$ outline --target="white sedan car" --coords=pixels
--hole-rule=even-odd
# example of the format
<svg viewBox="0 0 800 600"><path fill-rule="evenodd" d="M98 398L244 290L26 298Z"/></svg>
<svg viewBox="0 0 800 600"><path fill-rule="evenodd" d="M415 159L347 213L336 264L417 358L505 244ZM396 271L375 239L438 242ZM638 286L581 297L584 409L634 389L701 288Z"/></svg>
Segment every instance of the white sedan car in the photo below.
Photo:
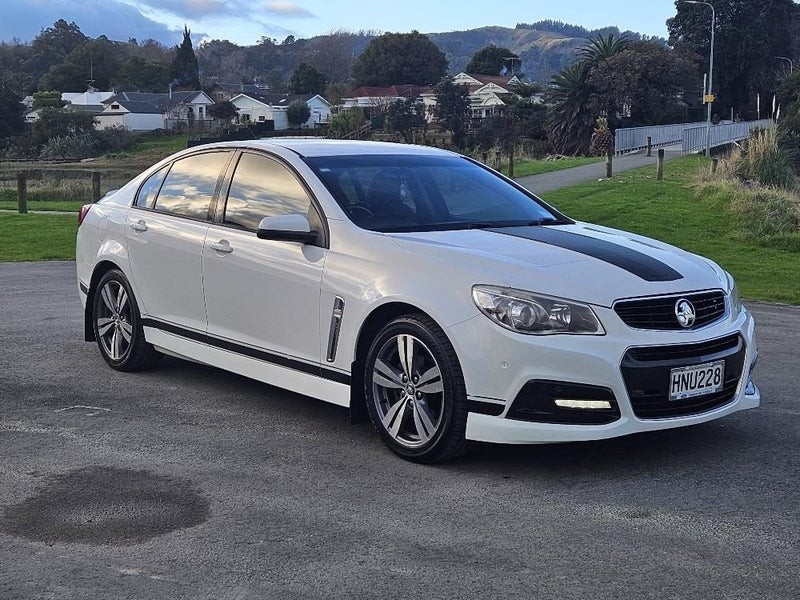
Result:
<svg viewBox="0 0 800 600"><path fill-rule="evenodd" d="M760 395L750 377L757 358L753 318L742 305L733 279L714 262L642 236L571 220L512 181L468 158L441 150L397 144L306 139L277 139L207 145L184 151L163 160L99 202L83 207L77 239L77 273L87 341L95 340L106 363L124 372L150 367L164 354L204 363L349 408L355 421L367 414L389 448L406 459L422 462L442 461L458 455L469 440L503 443L537 443L591 440L700 423L759 405Z"/></svg>

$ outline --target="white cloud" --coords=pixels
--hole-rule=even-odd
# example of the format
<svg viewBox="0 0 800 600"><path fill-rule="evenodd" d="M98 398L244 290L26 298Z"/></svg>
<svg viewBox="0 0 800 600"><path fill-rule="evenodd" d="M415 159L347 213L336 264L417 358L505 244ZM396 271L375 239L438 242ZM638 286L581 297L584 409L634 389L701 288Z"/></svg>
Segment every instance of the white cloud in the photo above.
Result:
<svg viewBox="0 0 800 600"><path fill-rule="evenodd" d="M287 0L270 0L267 4L266 11L271 14L290 17L313 17L314 15L307 10Z"/></svg>

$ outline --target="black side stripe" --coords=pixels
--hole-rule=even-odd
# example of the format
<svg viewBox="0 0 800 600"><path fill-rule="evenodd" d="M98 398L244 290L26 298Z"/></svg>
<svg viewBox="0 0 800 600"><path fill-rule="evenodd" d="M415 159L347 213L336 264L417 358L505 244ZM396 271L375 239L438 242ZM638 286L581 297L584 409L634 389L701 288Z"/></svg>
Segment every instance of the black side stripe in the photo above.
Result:
<svg viewBox="0 0 800 600"><path fill-rule="evenodd" d="M629 248L603 240L570 232L543 226L521 227L487 229L491 232L523 238L570 250L598 259L623 269L647 281L673 281L684 278L681 274L666 264L645 254Z"/></svg>
<svg viewBox="0 0 800 600"><path fill-rule="evenodd" d="M142 318L143 326L157 329L214 347L259 360L347 385L351 385L351 375L311 364L295 359L263 350L254 348L212 336L208 334L184 328L173 324L167 323L150 318Z"/></svg>

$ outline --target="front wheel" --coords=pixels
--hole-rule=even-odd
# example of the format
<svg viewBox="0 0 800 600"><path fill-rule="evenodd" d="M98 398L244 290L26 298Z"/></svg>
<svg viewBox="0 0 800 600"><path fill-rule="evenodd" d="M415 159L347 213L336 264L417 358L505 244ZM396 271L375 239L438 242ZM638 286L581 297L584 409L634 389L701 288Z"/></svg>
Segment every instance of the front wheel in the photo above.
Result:
<svg viewBox="0 0 800 600"><path fill-rule="evenodd" d="M365 362L365 394L371 419L387 446L397 454L409 460L426 463L441 462L460 455L466 446L465 434L467 414L466 392L462 373L455 351L443 331L430 319L422 315L412 315L398 318L388 324L381 330L372 343Z"/></svg>
<svg viewBox="0 0 800 600"><path fill-rule="evenodd" d="M92 320L95 337L102 357L112 368L122 371L136 371L154 366L161 359L161 354L145 341L139 309L130 285L122 272L118 270L110 270L104 274L96 286L93 298Z"/></svg>

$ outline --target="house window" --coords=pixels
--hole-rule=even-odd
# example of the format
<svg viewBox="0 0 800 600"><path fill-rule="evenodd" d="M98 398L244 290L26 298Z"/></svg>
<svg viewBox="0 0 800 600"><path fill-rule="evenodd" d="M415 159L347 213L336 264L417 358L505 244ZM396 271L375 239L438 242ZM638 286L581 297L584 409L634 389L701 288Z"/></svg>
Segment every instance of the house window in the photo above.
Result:
<svg viewBox="0 0 800 600"><path fill-rule="evenodd" d="M203 114L204 108L203 106L198 106L198 118L202 119L203 118Z"/></svg>
<svg viewBox="0 0 800 600"><path fill-rule="evenodd" d="M266 121L266 117L263 115L259 115L258 120L259 122L263 122Z"/></svg>
<svg viewBox="0 0 800 600"><path fill-rule="evenodd" d="M111 104L111 109L114 110L118 110L120 107L120 105L118 104Z"/></svg>

